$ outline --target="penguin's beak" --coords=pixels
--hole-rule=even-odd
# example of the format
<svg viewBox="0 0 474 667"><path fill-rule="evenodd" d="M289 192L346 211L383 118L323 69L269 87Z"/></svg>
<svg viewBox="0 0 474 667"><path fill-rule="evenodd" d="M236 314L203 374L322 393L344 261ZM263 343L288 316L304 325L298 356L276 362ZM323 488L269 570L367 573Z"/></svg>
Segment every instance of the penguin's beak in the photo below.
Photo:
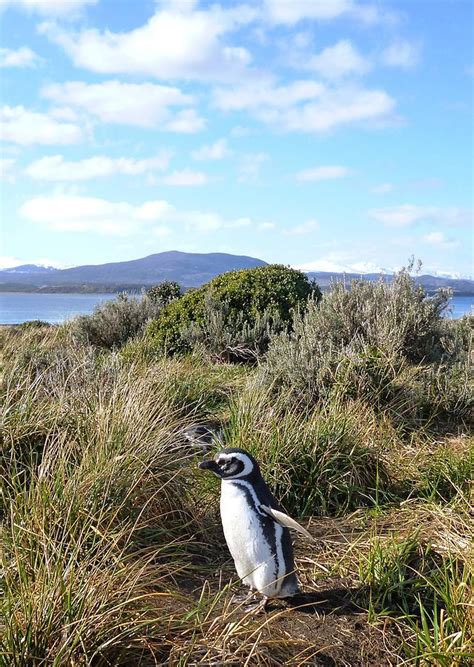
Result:
<svg viewBox="0 0 474 667"><path fill-rule="evenodd" d="M209 470L215 474L220 476L220 469L218 464L213 460L206 460L208 461L204 461L200 462L198 467L203 470Z"/></svg>

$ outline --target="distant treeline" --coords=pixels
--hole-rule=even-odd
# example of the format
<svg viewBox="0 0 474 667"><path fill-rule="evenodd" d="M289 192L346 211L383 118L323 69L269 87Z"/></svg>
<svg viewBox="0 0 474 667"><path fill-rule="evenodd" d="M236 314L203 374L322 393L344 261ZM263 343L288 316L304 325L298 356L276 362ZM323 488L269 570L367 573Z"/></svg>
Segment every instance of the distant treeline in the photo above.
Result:
<svg viewBox="0 0 474 667"><path fill-rule="evenodd" d="M122 284L66 284L37 286L14 283L5 283L0 286L0 292L46 293L67 293L90 294L114 294L122 292L137 294L141 293L141 291L150 287L150 285Z"/></svg>
<svg viewBox="0 0 474 667"><path fill-rule="evenodd" d="M147 284L108 283L104 284L99 283L89 284L66 284L35 286L16 283L4 283L0 285L0 293L14 292L23 293L66 293L89 294L116 294L124 292L131 294L139 294L148 289L153 285ZM454 296L474 296L474 291L471 286L461 286L457 287L449 286ZM424 284L425 289L428 294L433 294L442 286L431 286ZM329 290L331 286L329 283L323 284L318 280L319 287L324 292ZM182 286L182 290L186 291L191 288ZM368 281L373 282L373 278L369 278Z"/></svg>

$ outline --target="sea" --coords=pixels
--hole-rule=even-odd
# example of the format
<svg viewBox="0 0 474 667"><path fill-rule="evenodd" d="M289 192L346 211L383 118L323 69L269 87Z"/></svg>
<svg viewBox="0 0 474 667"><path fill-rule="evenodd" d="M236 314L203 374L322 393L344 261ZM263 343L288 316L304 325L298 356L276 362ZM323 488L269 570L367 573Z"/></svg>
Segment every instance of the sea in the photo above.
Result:
<svg viewBox="0 0 474 667"><path fill-rule="evenodd" d="M39 293L20 293L6 292L0 294L0 324L18 324L33 320L40 320L54 324L61 323L78 315L90 314L96 305L114 298L115 294Z"/></svg>
<svg viewBox="0 0 474 667"><path fill-rule="evenodd" d="M115 294L94 294L42 293L0 293L0 325L18 324L33 320L40 320L55 324L63 322L75 316L83 314L90 314L97 305L114 298ZM446 313L447 317L457 319L466 314L474 315L474 295L472 296L454 296Z"/></svg>

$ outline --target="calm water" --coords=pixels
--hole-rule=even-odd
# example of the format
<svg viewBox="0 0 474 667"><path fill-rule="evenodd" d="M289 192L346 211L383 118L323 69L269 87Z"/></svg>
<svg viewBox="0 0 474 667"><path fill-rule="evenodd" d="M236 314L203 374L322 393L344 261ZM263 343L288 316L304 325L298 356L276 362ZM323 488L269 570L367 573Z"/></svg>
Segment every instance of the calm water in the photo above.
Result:
<svg viewBox="0 0 474 667"><path fill-rule="evenodd" d="M0 324L10 324L21 323L31 320L41 320L53 323L59 323L76 315L91 313L95 305L110 299L114 298L115 294L85 294L9 293L0 293Z"/></svg>
<svg viewBox="0 0 474 667"><path fill-rule="evenodd" d="M58 323L79 314L86 314L92 312L94 305L115 297L113 294L74 294L0 293L0 324L14 324L37 319L53 323ZM451 312L447 314L450 318L458 318L465 314L474 314L474 296L454 296L451 303Z"/></svg>
<svg viewBox="0 0 474 667"><path fill-rule="evenodd" d="M451 301L450 310L447 314L447 316L456 319L461 317L467 314L474 315L474 296L454 296Z"/></svg>

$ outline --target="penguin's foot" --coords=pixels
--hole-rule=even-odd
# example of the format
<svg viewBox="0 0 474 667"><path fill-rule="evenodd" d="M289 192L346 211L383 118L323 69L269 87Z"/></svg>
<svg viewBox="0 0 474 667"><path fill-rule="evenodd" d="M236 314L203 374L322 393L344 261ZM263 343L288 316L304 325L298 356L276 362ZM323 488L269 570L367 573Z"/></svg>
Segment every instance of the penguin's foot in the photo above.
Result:
<svg viewBox="0 0 474 667"><path fill-rule="evenodd" d="M239 604L247 604L251 602L255 597L255 594L251 589L248 593L244 594L237 594L232 596L231 601L232 603Z"/></svg>
<svg viewBox="0 0 474 667"><path fill-rule="evenodd" d="M262 612L266 613L268 608L268 604L271 600L269 598L265 596L261 601L256 604L246 607L245 610L247 613L251 613L258 614Z"/></svg>

